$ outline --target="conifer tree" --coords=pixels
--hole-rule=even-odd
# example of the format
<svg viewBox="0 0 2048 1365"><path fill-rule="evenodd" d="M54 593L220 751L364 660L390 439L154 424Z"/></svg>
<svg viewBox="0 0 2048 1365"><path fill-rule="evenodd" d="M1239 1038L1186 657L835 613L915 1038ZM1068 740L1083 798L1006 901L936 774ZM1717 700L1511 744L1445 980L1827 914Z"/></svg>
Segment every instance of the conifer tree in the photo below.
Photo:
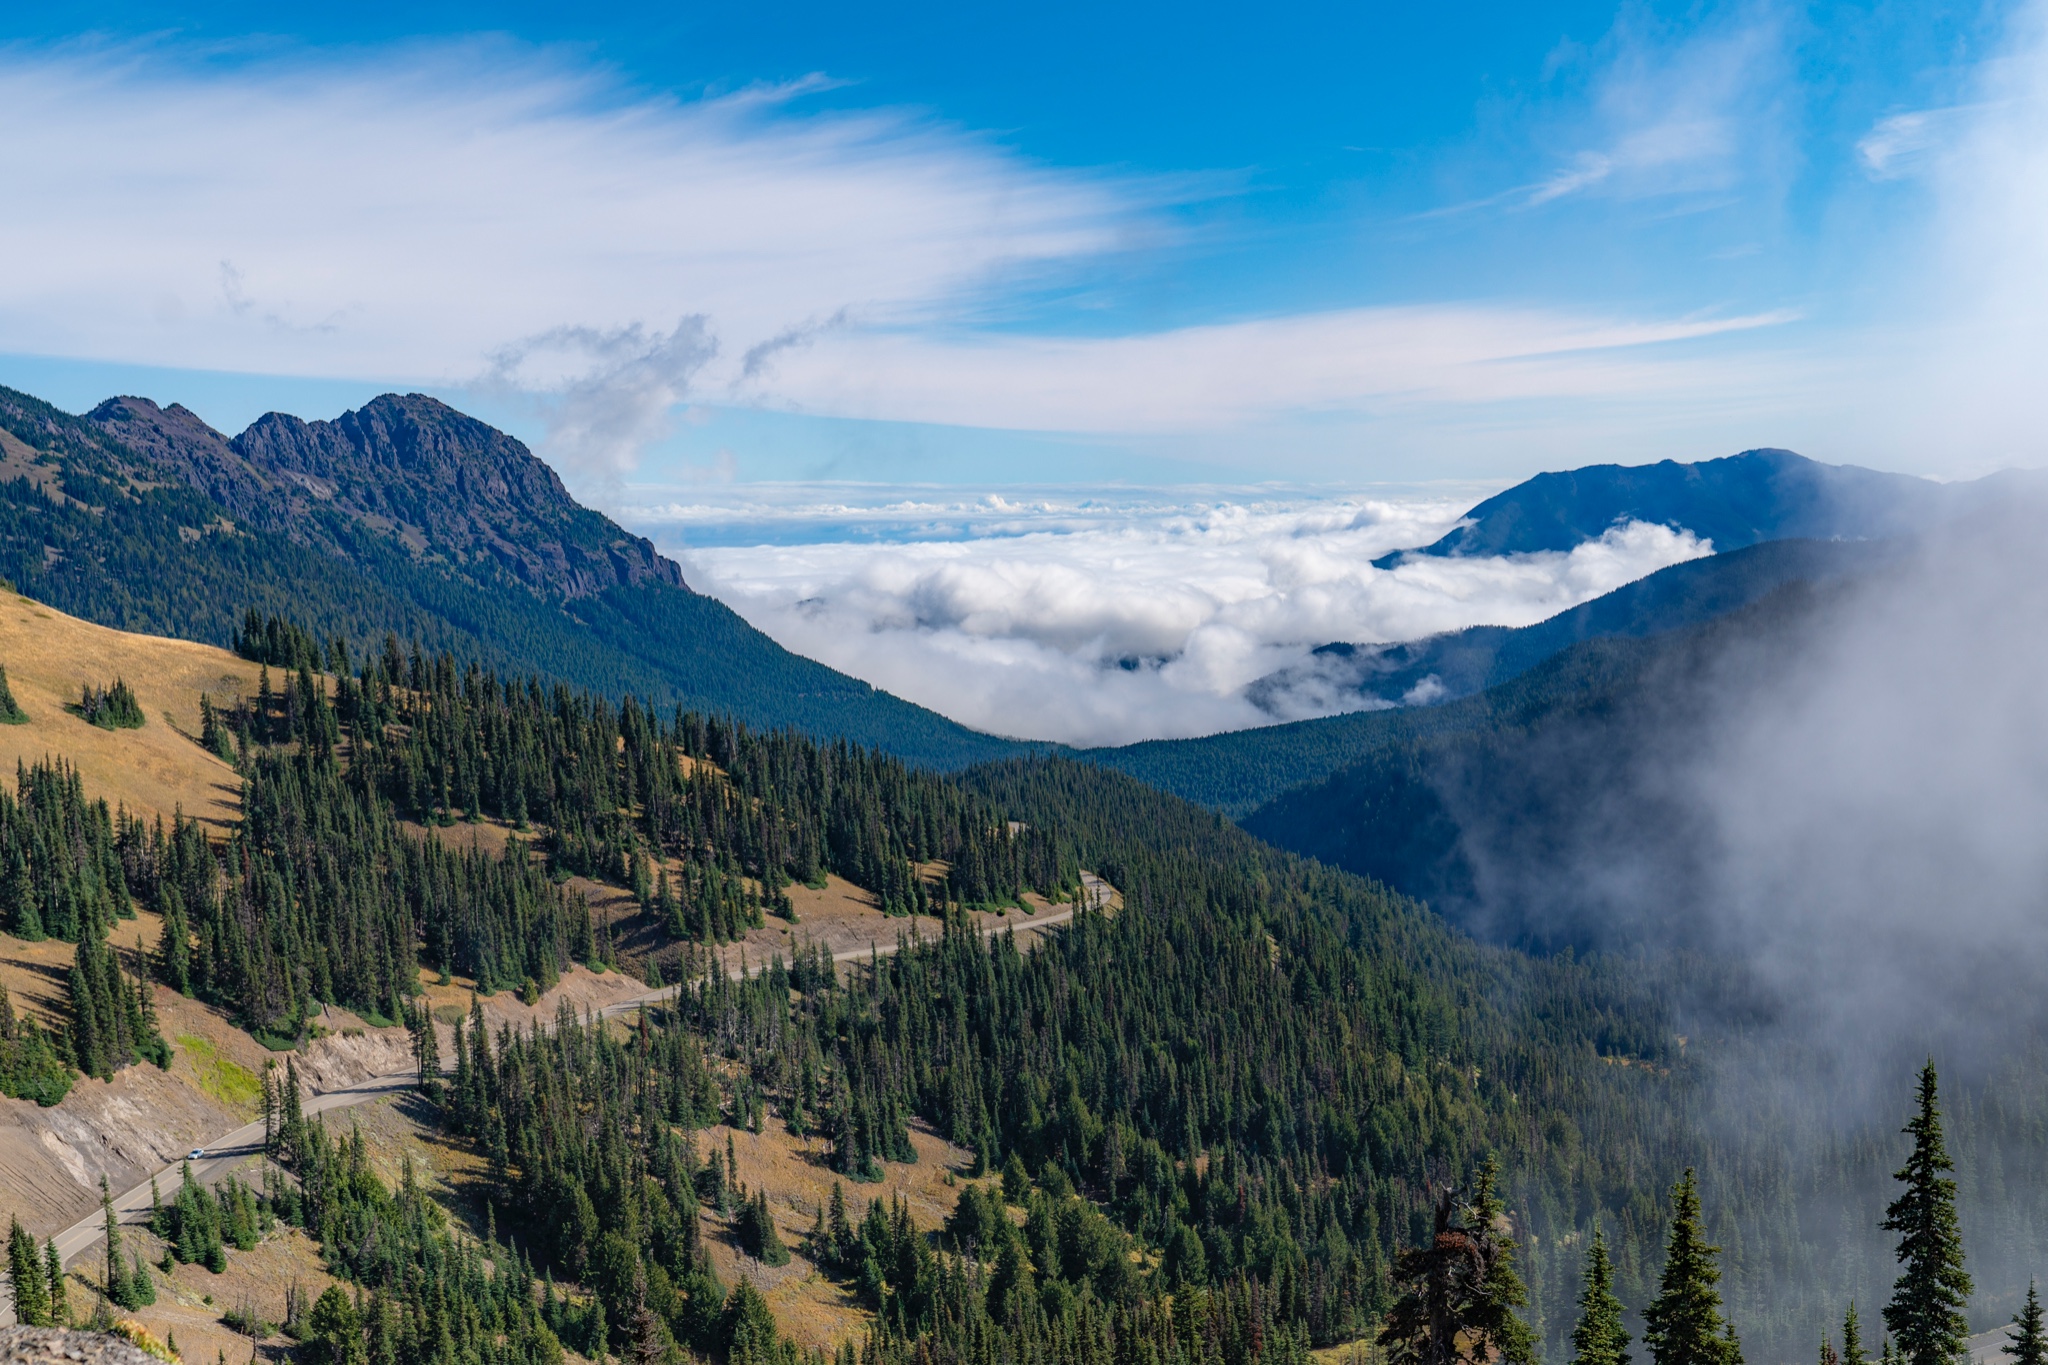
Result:
<svg viewBox="0 0 2048 1365"><path fill-rule="evenodd" d="M630 1343L630 1358L634 1365L661 1365L672 1350L668 1333L660 1317L648 1306L645 1276L641 1274L635 1277L634 1307L629 1319Z"/></svg>
<svg viewBox="0 0 2048 1365"><path fill-rule="evenodd" d="M1467 1323L1481 1360L1497 1360L1508 1365L1530 1365L1535 1356L1535 1335L1514 1311L1528 1305L1527 1291L1516 1266L1516 1243L1507 1230L1506 1205L1498 1196L1498 1162L1489 1154L1482 1162L1475 1179L1470 1219L1489 1241L1492 1254Z"/></svg>
<svg viewBox="0 0 2048 1365"><path fill-rule="evenodd" d="M2044 1333L2043 1312L2035 1283L2031 1281L2022 1309L2012 1318L2012 1329L2008 1334L2008 1343L2002 1350L2017 1365L2048 1365L2048 1333Z"/></svg>
<svg viewBox="0 0 2048 1365"><path fill-rule="evenodd" d="M14 1309L17 1322L30 1326L48 1326L49 1305L40 1250L15 1216L10 1218L8 1257L9 1276L13 1289Z"/></svg>
<svg viewBox="0 0 2048 1365"><path fill-rule="evenodd" d="M1840 1365L1841 1359L1828 1335L1824 1331L1819 1351L1818 1365Z"/></svg>
<svg viewBox="0 0 2048 1365"><path fill-rule="evenodd" d="M1613 1267L1602 1230L1596 1225L1586 1259L1582 1291L1578 1300L1579 1316L1571 1337L1573 1350L1572 1365L1629 1365L1627 1348L1631 1340L1622 1323L1623 1307L1613 1291Z"/></svg>
<svg viewBox="0 0 2048 1365"><path fill-rule="evenodd" d="M1861 1341L1859 1317L1853 1299L1849 1304L1844 1317L1842 1345L1840 1354L1842 1365L1868 1365L1868 1358Z"/></svg>
<svg viewBox="0 0 2048 1365"><path fill-rule="evenodd" d="M1501 1229L1504 1210L1495 1192L1496 1165L1489 1157L1477 1173L1469 1200L1459 1201L1459 1190L1446 1185L1437 1192L1433 1235L1428 1245L1404 1250L1395 1265L1395 1278L1406 1290L1387 1314L1378 1340L1396 1365L1449 1365L1453 1362L1497 1360L1522 1365L1533 1359L1533 1333L1512 1311L1526 1302L1526 1291L1514 1267L1512 1239Z"/></svg>
<svg viewBox="0 0 2048 1365"><path fill-rule="evenodd" d="M757 1191L742 1208L738 1220L738 1231L741 1243L746 1252L770 1267L785 1265L790 1261L790 1254L780 1238L767 1204L765 1192Z"/></svg>
<svg viewBox="0 0 2048 1365"><path fill-rule="evenodd" d="M1030 1188L1030 1179L1020 1155L1013 1149L1005 1163L1002 1176L1002 1189L1005 1202L1014 1205L1022 1205L1028 1197Z"/></svg>
<svg viewBox="0 0 2048 1365"><path fill-rule="evenodd" d="M52 1326L69 1326L71 1322L67 1283L62 1260L52 1239L46 1239L44 1284L47 1297L46 1324Z"/></svg>
<svg viewBox="0 0 2048 1365"><path fill-rule="evenodd" d="M15 936L28 941L41 941L46 935L37 891L25 858L17 848L12 853L4 880L0 882L0 922Z"/></svg>
<svg viewBox="0 0 2048 1365"><path fill-rule="evenodd" d="M176 887L167 885L159 892L159 906L164 920L157 951L151 960L152 972L158 981L189 998L193 993L191 974L191 932L183 901Z"/></svg>
<svg viewBox="0 0 2048 1365"><path fill-rule="evenodd" d="M1644 1311L1645 1341L1655 1365L1736 1365L1740 1354L1731 1351L1732 1333L1722 1319L1717 1258L1719 1248L1705 1242L1695 1172L1689 1167L1673 1190L1672 1220L1658 1296Z"/></svg>
<svg viewBox="0 0 2048 1365"><path fill-rule="evenodd" d="M1954 1165L1947 1153L1937 1098L1937 1075L1931 1059L1919 1073L1917 1113L1903 1131L1913 1137L1913 1148L1906 1165L1894 1175L1906 1188L1888 1207L1881 1228L1900 1234L1897 1257L1903 1268L1883 1315L1905 1365L1945 1365L1962 1350L1968 1327L1963 1311L1974 1288L1965 1268L1960 1226L1955 1207L1956 1183L1948 1174Z"/></svg>
<svg viewBox="0 0 2048 1365"><path fill-rule="evenodd" d="M124 1307L129 1306L128 1270L122 1255L122 1243L116 1216L112 1207L110 1189L105 1175L100 1179L106 1247L103 1283L103 1291L108 1299Z"/></svg>
<svg viewBox="0 0 2048 1365"><path fill-rule="evenodd" d="M11 691L4 666L0 666L0 724L17 725L27 723L29 717L19 706Z"/></svg>

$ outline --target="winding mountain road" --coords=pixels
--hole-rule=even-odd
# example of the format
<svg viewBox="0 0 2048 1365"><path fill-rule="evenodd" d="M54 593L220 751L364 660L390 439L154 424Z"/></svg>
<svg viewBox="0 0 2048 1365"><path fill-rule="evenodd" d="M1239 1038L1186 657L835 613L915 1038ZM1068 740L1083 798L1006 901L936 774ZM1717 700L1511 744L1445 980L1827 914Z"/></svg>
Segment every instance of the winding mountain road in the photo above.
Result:
<svg viewBox="0 0 2048 1365"><path fill-rule="evenodd" d="M417 1085L417 1069L379 1075L355 1085L306 1095L301 1102L307 1116L350 1107L405 1091ZM262 1150L265 1132L260 1119L225 1133L205 1146L205 1158L191 1163L195 1178L206 1184L218 1180L243 1159ZM151 1183L174 1194L181 1177L182 1162L172 1163L112 1199L117 1218L124 1224L143 1222L151 1207ZM103 1240L104 1214L96 1213L58 1232L52 1240L68 1268L80 1255ZM614 1019L673 997L679 986L651 989L603 1007L598 1016ZM1075 912L1072 906L983 929L984 937L1006 929L1049 927L1069 921ZM1083 872L1083 889L1091 905L1105 906L1116 892L1094 873ZM862 960L874 955L892 955L900 945L875 943L867 947L834 954L834 963ZM1 1274L0 1290L4 1290L4 1302L0 1302L0 1325L13 1324L12 1292ZM728 973L737 978L743 967L730 965Z"/></svg>

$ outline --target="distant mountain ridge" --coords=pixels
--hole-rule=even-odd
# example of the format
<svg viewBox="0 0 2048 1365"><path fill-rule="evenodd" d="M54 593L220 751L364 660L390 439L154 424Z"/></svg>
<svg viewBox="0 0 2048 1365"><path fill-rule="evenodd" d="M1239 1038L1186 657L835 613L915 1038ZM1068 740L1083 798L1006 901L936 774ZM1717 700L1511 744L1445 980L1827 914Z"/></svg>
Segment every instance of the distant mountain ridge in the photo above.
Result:
<svg viewBox="0 0 2048 1365"><path fill-rule="evenodd" d="M576 504L550 469L516 440L425 396L386 395L328 423L271 414L229 439L180 406L119 397L80 418L27 395L0 387L0 573L26 594L97 624L226 645L247 609L276 614L357 646L381 642L386 632L516 678L537 673L601 693L730 716L756 727L785 727L879 747L917 764L948 769L1040 748L982 733L784 649L716 600L690 591L677 565L600 513Z"/></svg>
<svg viewBox="0 0 2048 1365"><path fill-rule="evenodd" d="M1679 527L1711 542L1720 553L1778 539L1856 540L1885 538L1923 529L1946 510L1952 499L1947 486L1917 477L1813 461L1788 450L1765 448L1686 465L1670 460L1644 466L1598 465L1538 475L1474 506L1458 526L1429 546L1385 555L1374 564L1389 569L1408 556L1486 556L1570 550L1600 536L1617 523L1634 520Z"/></svg>
<svg viewBox="0 0 2048 1365"><path fill-rule="evenodd" d="M1317 648L1309 660L1255 681L1245 692L1250 700L1275 714L1288 715L1293 691L1362 696L1368 705L1430 705L1458 699L1504 681L1575 641L1613 634L1644 635L1685 625L1743 605L1793 577L1829 576L1821 548L1733 561L1730 556L1773 543L1800 541L1812 545L1898 541L2017 493L2039 493L2048 483L2035 471L2007 471L1972 482L1951 484L1853 466L1830 466L1782 449L1758 449L1692 464L1603 465L1539 474L1474 506L1454 529L1429 546L1393 552L1372 562L1385 571L1416 557L1446 558L1568 552L1625 522L1640 521L1683 529L1711 543L1715 555L1649 577L1527 630L1484 625L1403 643L1333 641ZM1846 570L1855 555L1835 556Z"/></svg>
<svg viewBox="0 0 2048 1365"><path fill-rule="evenodd" d="M313 513L324 506L475 582L511 580L539 594L574 599L650 581L685 587L680 567L602 515L575 502L553 470L516 440L427 396L386 394L328 423L271 412L230 440L177 404L166 410L148 399L121 396L98 405L85 419L116 439L172 467L236 518L350 559L350 541L329 532Z"/></svg>
<svg viewBox="0 0 2048 1365"><path fill-rule="evenodd" d="M1899 541L1824 541L1799 539L1770 541L1673 565L1527 627L1477 626L1412 641L1382 645L1328 644L1317 649L1309 663L1259 679L1246 692L1255 703L1283 695L1309 673L1326 688L1361 694L1392 705L1434 704L1459 699L1509 680L1577 642L1608 636L1643 637L1691 625L1742 607L1790 581L1823 581L1863 571L1897 552Z"/></svg>

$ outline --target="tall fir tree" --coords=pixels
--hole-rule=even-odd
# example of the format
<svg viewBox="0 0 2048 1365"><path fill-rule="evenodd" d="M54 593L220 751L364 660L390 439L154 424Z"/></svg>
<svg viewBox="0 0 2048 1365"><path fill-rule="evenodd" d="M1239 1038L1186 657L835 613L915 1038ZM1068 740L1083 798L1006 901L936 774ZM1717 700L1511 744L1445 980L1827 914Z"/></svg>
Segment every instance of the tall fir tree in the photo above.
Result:
<svg viewBox="0 0 2048 1365"><path fill-rule="evenodd" d="M1579 1315L1571 1337L1573 1352L1571 1365L1629 1365L1627 1348L1631 1340L1623 1325L1623 1306L1613 1291L1614 1270L1602 1229L1596 1225L1586 1259L1583 1286L1578 1301Z"/></svg>
<svg viewBox="0 0 2048 1365"><path fill-rule="evenodd" d="M46 1324L52 1326L69 1326L72 1320L69 1304L67 1282L62 1258L56 1248L53 1238L46 1240L44 1285L47 1298L46 1311Z"/></svg>
<svg viewBox="0 0 2048 1365"><path fill-rule="evenodd" d="M1738 1365L1740 1352L1733 1348L1732 1328L1722 1320L1717 1247L1707 1243L1703 1229L1695 1171L1688 1168L1673 1190L1672 1220L1658 1295L1644 1311L1644 1341L1655 1365Z"/></svg>
<svg viewBox="0 0 2048 1365"><path fill-rule="evenodd" d="M118 1220L113 1210L108 1182L104 1174L100 1181L102 1200L106 1249L103 1277L103 1291L107 1299L125 1307L128 1294L128 1269L122 1257L122 1241L118 1228Z"/></svg>
<svg viewBox="0 0 2048 1365"><path fill-rule="evenodd" d="M15 1317L18 1323L29 1326L47 1326L49 1307L41 1251L16 1217L10 1217L8 1252L8 1269L13 1292Z"/></svg>
<svg viewBox="0 0 2048 1365"><path fill-rule="evenodd" d="M1903 1267L1883 1316L1905 1365L1947 1365L1963 1348L1968 1329L1964 1311L1974 1287L1966 1270L1956 1200L1953 1162L1946 1151L1938 1100L1936 1071L1931 1059L1919 1073L1917 1113L1903 1131L1913 1138L1912 1155L1894 1177L1906 1187L1888 1207L1882 1229L1900 1234L1896 1257Z"/></svg>
<svg viewBox="0 0 2048 1365"><path fill-rule="evenodd" d="M2007 1345L2002 1350L2017 1365L2048 1365L2048 1333L2044 1333L2043 1311L2034 1281L2030 1281L2029 1288L2021 1310L2013 1317Z"/></svg>
<svg viewBox="0 0 2048 1365"><path fill-rule="evenodd" d="M1840 1353L1842 1365L1868 1365L1868 1357L1861 1339L1859 1316L1853 1299L1847 1307L1843 1324L1842 1348Z"/></svg>

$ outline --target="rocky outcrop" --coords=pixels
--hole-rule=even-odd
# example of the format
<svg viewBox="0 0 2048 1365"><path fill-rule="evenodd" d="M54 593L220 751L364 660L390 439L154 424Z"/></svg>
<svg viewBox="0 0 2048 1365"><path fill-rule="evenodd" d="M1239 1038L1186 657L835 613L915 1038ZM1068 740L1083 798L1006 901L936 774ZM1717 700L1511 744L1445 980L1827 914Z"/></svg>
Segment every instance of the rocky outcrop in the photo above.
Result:
<svg viewBox="0 0 2048 1365"><path fill-rule="evenodd" d="M221 507L234 522L281 530L287 515L271 480L236 453L226 438L181 404L163 408L148 399L125 397L106 400L88 415L88 420L163 471L171 473Z"/></svg>
<svg viewBox="0 0 2048 1365"><path fill-rule="evenodd" d="M279 532L345 558L358 559L364 534L399 544L407 552L479 584L513 583L544 597L569 600L651 581L685 587L679 567L608 518L575 502L553 470L515 439L424 395L387 394L330 422L270 413L230 440L178 405L163 409L143 398L111 398L89 414L89 420L160 470L201 492L237 522Z"/></svg>
<svg viewBox="0 0 2048 1365"><path fill-rule="evenodd" d="M119 1336L95 1332L14 1325L0 1328L0 1365L164 1365L164 1361Z"/></svg>

